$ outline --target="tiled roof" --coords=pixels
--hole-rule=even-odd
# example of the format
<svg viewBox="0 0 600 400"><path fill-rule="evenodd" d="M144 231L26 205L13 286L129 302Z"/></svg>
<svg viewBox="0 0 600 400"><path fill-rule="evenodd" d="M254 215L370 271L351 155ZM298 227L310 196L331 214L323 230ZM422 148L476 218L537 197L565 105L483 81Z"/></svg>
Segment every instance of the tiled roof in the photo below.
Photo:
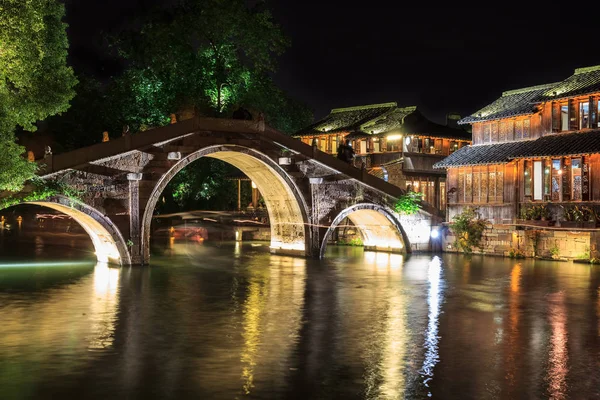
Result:
<svg viewBox="0 0 600 400"><path fill-rule="evenodd" d="M534 140L474 146L466 146L458 150L438 163L434 164L434 168L441 168L487 164L494 164L507 163L511 160L517 158L544 157L574 156L585 154L600 153L600 130L593 130L570 133L548 135Z"/></svg>
<svg viewBox="0 0 600 400"><path fill-rule="evenodd" d="M328 116L305 128L296 133L295 136L304 136L325 133L348 132L361 130L362 125L375 119L381 117L397 108L396 102L386 103L362 106L333 109Z"/></svg>
<svg viewBox="0 0 600 400"><path fill-rule="evenodd" d="M405 117L417 111L415 106L410 106L412 107L397 108L392 112L384 115L374 120L362 125L361 129L367 132L377 134L382 133L386 133L394 130L398 130L403 123Z"/></svg>
<svg viewBox="0 0 600 400"><path fill-rule="evenodd" d="M573 75L541 93L533 101L539 102L564 98L592 93L600 91L600 66L589 67L576 69Z"/></svg>
<svg viewBox="0 0 600 400"><path fill-rule="evenodd" d="M471 141L472 134L460 128L455 128L448 126L435 123L426 118L420 112L416 112L404 118L404 123L400 132L407 134L418 134L440 138L461 139Z"/></svg>
<svg viewBox="0 0 600 400"><path fill-rule="evenodd" d="M433 165L434 168L442 168L483 164L497 164L508 163L510 160L509 156L521 152L520 148L528 146L531 141L521 141L519 142L512 142L496 144L471 146L465 146L461 148L442 160Z"/></svg>
<svg viewBox="0 0 600 400"><path fill-rule="evenodd" d="M465 124L484 121L493 120L515 116L531 114L536 111L535 106L532 101L550 89L555 87L557 83L536 86L520 89L503 92L502 97L471 115L460 120L458 124Z"/></svg>
<svg viewBox="0 0 600 400"><path fill-rule="evenodd" d="M329 115L316 123L298 132L293 136L304 136L327 133L350 132L347 139L367 137L371 135L383 135L387 133L422 134L435 137L467 140L471 140L471 134L464 130L434 123L421 114L415 106L400 108L394 103L382 104L338 109L334 109Z"/></svg>

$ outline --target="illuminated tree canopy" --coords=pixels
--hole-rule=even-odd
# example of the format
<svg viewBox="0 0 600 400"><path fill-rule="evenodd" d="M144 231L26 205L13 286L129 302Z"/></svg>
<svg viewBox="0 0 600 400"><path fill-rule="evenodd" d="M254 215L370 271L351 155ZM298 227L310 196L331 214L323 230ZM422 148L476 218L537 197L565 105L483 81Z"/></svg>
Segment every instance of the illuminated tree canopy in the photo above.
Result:
<svg viewBox="0 0 600 400"><path fill-rule="evenodd" d="M76 83L76 79L72 70L66 63L68 43L65 29L67 25L62 22L65 7L60 3L50 0L1 0L0 5L0 190L16 191L21 188L25 180L29 179L35 172L35 164L27 162L22 156L24 149L15 143L14 131L18 126L30 131L36 130L35 122L66 110L75 93L73 88Z"/></svg>
<svg viewBox="0 0 600 400"><path fill-rule="evenodd" d="M288 45L288 41L261 2L250 8L244 0L208 0L204 1L184 0L177 6L144 24L142 30L121 35L114 45L129 64L128 71L115 82L115 90L120 91L117 101L122 101L123 118L133 127L167 124L169 114L184 109L194 108L204 115L213 116L229 115L235 108L241 106L265 113L269 124L281 129L287 129L291 132L310 122L312 116L306 107L294 102L273 84L269 74L276 69L275 57L283 52ZM297 122L295 127L279 116L286 113Z"/></svg>

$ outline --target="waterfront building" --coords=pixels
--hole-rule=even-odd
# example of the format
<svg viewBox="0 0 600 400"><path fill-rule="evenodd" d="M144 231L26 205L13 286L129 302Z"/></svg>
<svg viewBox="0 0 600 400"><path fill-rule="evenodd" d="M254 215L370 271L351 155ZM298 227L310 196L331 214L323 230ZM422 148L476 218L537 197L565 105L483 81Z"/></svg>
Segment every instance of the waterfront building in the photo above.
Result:
<svg viewBox="0 0 600 400"><path fill-rule="evenodd" d="M460 120L458 124L471 124L473 134L473 144L460 149L438 163L433 167L447 170L447 220L450 221L467 207L473 207L494 226L495 234L487 236L486 252L505 254L516 248L531 255L538 253L560 253L569 257L579 257L595 251L597 240L596 226L600 218L600 121L598 116L600 104L600 66L575 69L573 75L562 81L503 92L500 98L471 115ZM514 239L530 233L525 230L534 230L542 235L541 248Z"/></svg>
<svg viewBox="0 0 600 400"><path fill-rule="evenodd" d="M446 125L437 124L428 119L415 107L398 107L396 102L334 109L325 117L293 135L306 143L315 145L322 151L336 156L340 144L348 140L355 153L353 164L358 168L366 168L369 173L377 176L399 187L422 193L424 200L441 210L445 210L446 192L445 171L432 168L435 163L470 143L471 137L470 133L458 127L457 122L461 117L453 113L448 115Z"/></svg>

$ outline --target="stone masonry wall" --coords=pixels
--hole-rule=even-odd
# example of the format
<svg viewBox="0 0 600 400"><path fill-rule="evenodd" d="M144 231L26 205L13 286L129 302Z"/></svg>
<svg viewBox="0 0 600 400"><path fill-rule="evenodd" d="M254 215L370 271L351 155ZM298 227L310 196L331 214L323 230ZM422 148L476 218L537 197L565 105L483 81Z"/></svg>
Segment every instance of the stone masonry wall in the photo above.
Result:
<svg viewBox="0 0 600 400"><path fill-rule="evenodd" d="M540 257L547 258L552 256L552 251L558 252L558 257L570 259L581 258L590 255L594 257L598 256L600 232L592 231L579 231L530 229L524 230L511 226L494 225L485 230L482 243L483 249L474 249L474 253L504 256L509 256L511 250L519 250L527 257ZM448 228L442 236L442 244L445 252L454 252L458 251L452 246L456 238Z"/></svg>

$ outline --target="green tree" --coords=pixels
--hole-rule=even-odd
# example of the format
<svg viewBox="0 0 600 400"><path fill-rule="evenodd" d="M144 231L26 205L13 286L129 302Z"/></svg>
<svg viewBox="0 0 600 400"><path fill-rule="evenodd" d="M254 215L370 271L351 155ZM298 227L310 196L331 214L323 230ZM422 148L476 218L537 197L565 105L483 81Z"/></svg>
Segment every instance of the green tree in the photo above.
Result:
<svg viewBox="0 0 600 400"><path fill-rule="evenodd" d="M228 116L237 107L242 106L265 114L267 123L277 128L290 132L310 122L313 117L306 107L292 100L273 84L269 74L275 70L275 57L283 52L289 42L273 21L270 12L262 7L262 1L250 8L244 0L184 0L168 12L162 12L145 23L140 31L123 34L115 41L115 46L129 64L127 72L115 80L112 91L113 102L120 104L121 119L135 131L146 126L158 126L168 123L168 115L179 110L193 108L202 114L210 116Z"/></svg>
<svg viewBox="0 0 600 400"><path fill-rule="evenodd" d="M14 133L17 127L32 131L36 130L35 123L49 116L65 111L74 95L75 75L66 63L68 43L66 35L66 25L62 21L64 14L64 6L60 3L50 0L0 0L0 190L17 191L21 189L25 181L33 176L37 167L20 156L24 153L24 148L16 144Z"/></svg>
<svg viewBox="0 0 600 400"><path fill-rule="evenodd" d="M157 206L158 213L165 213L183 210L199 209L208 210L233 210L237 208L237 181L228 178L232 176L236 176L242 173L236 168L222 161L213 158L205 157L194 162L182 169L167 185ZM251 193L245 189L242 194L243 205L248 204Z"/></svg>

